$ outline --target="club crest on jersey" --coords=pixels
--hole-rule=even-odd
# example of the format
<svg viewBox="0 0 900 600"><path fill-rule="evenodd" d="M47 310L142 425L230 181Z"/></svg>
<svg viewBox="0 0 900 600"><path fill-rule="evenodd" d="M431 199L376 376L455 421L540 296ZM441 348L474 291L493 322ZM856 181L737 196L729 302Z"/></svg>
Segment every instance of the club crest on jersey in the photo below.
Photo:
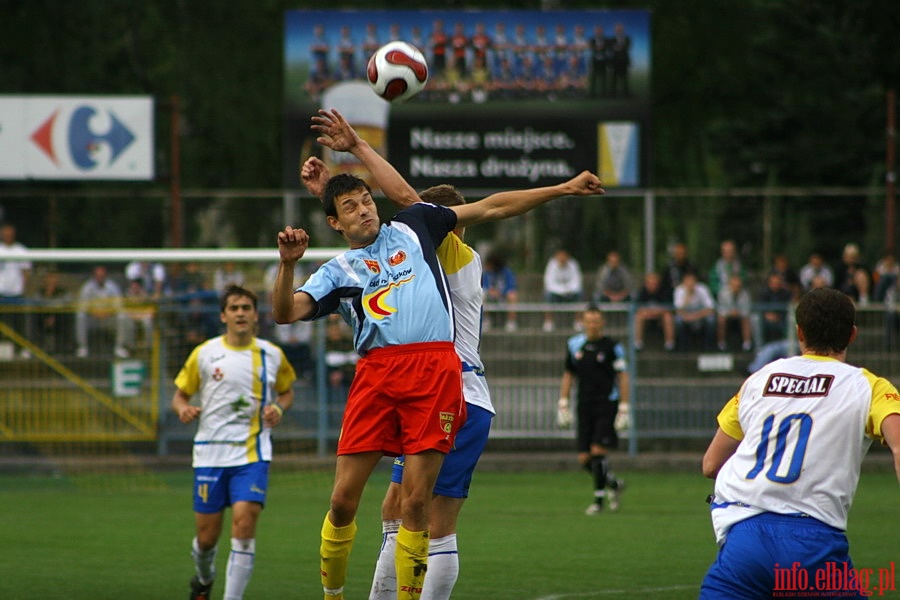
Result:
<svg viewBox="0 0 900 600"><path fill-rule="evenodd" d="M774 373L769 378L766 384L764 394L768 396L793 397L814 397L827 395L834 380L834 375L818 375L807 377L792 374Z"/></svg>
<svg viewBox="0 0 900 600"><path fill-rule="evenodd" d="M396 266L400 264L406 260L407 256L403 250L399 250L399 251L390 257L388 262L390 266Z"/></svg>
<svg viewBox="0 0 900 600"><path fill-rule="evenodd" d="M411 276L399 281L389 283L386 287L381 288L369 294L363 295L363 306L368 316L376 320L380 320L396 312L397 308L387 303L387 297L393 289L412 281L415 276Z"/></svg>
<svg viewBox="0 0 900 600"><path fill-rule="evenodd" d="M380 274L381 270L379 265L377 261L368 259L364 259L363 261L370 271L376 274Z"/></svg>
<svg viewBox="0 0 900 600"><path fill-rule="evenodd" d="M220 381L224 378L224 374L219 367L216 367L213 372L211 376L214 381Z"/></svg>
<svg viewBox="0 0 900 600"><path fill-rule="evenodd" d="M440 412L440 426L443 431L448 434L452 433L454 418L454 414L451 412Z"/></svg>

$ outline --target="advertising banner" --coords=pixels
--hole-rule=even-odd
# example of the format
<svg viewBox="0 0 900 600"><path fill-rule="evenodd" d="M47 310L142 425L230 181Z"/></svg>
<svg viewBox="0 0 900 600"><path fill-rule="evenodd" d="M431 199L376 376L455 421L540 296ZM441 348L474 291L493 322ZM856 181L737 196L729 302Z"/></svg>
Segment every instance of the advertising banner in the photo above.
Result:
<svg viewBox="0 0 900 600"><path fill-rule="evenodd" d="M349 171L366 176L352 156L327 151L317 144L309 120L320 108L336 109L418 189L443 182L470 189L500 189L538 186L557 182L586 169L601 173L606 187L646 185L646 133L650 115L650 12L638 10L537 11L385 11L291 10L285 17L285 185L298 186L298 164L311 154L321 156L333 171ZM427 88L406 102L386 103L371 90L364 76L367 59L379 46L394 40L408 41L422 51L430 67Z"/></svg>
<svg viewBox="0 0 900 600"><path fill-rule="evenodd" d="M153 101L151 97L96 96L56 96L25 95L21 96L0 96L0 179L105 180L151 180L154 176Z"/></svg>

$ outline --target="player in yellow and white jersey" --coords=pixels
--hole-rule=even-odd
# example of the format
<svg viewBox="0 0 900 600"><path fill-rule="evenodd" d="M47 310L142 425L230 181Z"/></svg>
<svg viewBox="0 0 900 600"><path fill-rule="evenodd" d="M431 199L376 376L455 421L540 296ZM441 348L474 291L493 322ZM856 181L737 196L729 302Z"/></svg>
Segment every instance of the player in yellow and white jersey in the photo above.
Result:
<svg viewBox="0 0 900 600"><path fill-rule="evenodd" d="M225 600L240 600L253 571L256 523L264 505L268 483L268 469L272 456L271 428L280 423L284 413L292 406L295 372L279 346L255 337L258 321L257 298L252 291L233 285L224 290L220 305L220 318L226 329L225 334L205 341L193 350L175 380L176 390L171 406L184 424L200 419L193 446L195 535L191 549L197 575L191 580L191 600L208 600L216 573L215 559L226 507L232 506L231 544L224 596ZM196 394L200 405L189 402Z"/></svg>
<svg viewBox="0 0 900 600"><path fill-rule="evenodd" d="M852 570L846 535L848 513L858 485L861 463L873 439L888 446L893 453L895 470L900 481L900 394L888 380L846 363L847 348L857 335L853 300L838 290L826 288L809 291L801 298L796 309L797 337L802 355L774 361L750 376L718 415L719 427L703 459L703 474L716 479L715 492L711 499L712 521L720 551L702 583L700 599L741 598L770 598L778 588L777 574L785 569L802 569L807 582L821 582L829 567ZM826 581L814 588L824 596L862 597L860 588Z"/></svg>

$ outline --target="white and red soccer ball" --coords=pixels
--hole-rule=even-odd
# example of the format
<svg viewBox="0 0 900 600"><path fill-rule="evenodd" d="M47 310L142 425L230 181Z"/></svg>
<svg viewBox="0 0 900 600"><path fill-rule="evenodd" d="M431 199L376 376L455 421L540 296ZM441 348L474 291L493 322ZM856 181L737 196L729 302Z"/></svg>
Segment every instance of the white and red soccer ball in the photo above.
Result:
<svg viewBox="0 0 900 600"><path fill-rule="evenodd" d="M368 61L366 73L368 82L377 95L386 100L392 102L404 101L414 96L424 89L428 78L428 66L423 54L411 44L401 41L395 41L387 44L375 51Z"/></svg>

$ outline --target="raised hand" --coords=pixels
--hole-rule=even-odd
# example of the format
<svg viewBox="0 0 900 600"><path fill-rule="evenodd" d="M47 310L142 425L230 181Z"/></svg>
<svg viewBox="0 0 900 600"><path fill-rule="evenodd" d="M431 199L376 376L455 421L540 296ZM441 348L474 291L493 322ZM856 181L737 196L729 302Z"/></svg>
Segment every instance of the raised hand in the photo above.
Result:
<svg viewBox="0 0 900 600"><path fill-rule="evenodd" d="M320 109L317 116L312 117L313 124L310 128L320 134L317 138L317 142L333 150L338 151L350 152L362 140L357 133L337 110L330 110Z"/></svg>
<svg viewBox="0 0 900 600"><path fill-rule="evenodd" d="M330 176L329 169L322 160L317 157L309 157L302 165L300 171L300 180L311 194L321 199L326 185Z"/></svg>
<svg viewBox="0 0 900 600"><path fill-rule="evenodd" d="M279 232L277 240L280 258L282 262L287 262L296 261L302 258L309 246L309 235L302 229L296 229L288 225L284 230Z"/></svg>

